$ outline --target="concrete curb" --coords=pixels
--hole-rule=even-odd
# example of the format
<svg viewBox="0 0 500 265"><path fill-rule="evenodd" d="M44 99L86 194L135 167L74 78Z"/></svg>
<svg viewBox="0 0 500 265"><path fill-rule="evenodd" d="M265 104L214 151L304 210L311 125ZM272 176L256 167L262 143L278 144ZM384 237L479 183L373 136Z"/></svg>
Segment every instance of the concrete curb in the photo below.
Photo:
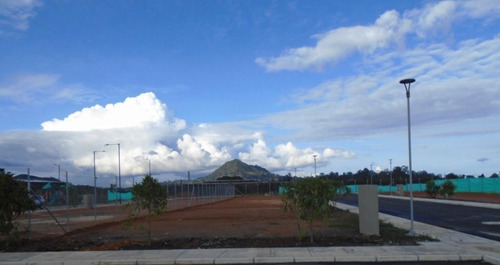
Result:
<svg viewBox="0 0 500 265"><path fill-rule="evenodd" d="M192 249L158 250L101 251L53 252L0 253L0 265L43 265L47 264L74 265L105 264L132 264L155 265L165 264L169 265L180 264L188 265L193 264L257 264L282 263L352 262L362 263L393 262L446 261L484 261L496 265L500 265L500 242L469 235L454 231L421 223L415 221L415 231L420 234L432 235L441 241L439 242L423 242L417 246L323 247L297 248L257 248L235 249ZM409 229L409 220L385 214L379 214L379 218L405 229ZM358 207L336 203L336 207L354 212L358 211Z"/></svg>

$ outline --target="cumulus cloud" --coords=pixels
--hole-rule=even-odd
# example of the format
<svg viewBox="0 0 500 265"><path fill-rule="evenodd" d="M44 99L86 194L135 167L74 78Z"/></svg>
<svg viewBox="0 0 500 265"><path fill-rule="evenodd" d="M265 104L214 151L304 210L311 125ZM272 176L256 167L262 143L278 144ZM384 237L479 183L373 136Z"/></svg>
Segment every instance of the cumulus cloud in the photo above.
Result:
<svg viewBox="0 0 500 265"><path fill-rule="evenodd" d="M429 4L422 8L406 11L402 15L394 10L386 11L371 25L358 25L333 29L325 33L313 36L317 41L314 46L306 46L284 50L280 56L266 58L260 57L255 60L257 64L262 66L269 72L285 70L297 71L308 70L320 70L329 65L335 65L340 61L355 53L372 54L376 51L391 48L395 45L403 48L407 34L415 34L423 40L430 35L435 35L449 31L456 19L463 18L483 18L492 19L500 17L500 6L493 0L481 0L479 1L445 1Z"/></svg>
<svg viewBox="0 0 500 265"><path fill-rule="evenodd" d="M258 164L271 169L278 170L282 170L313 165L314 161L313 155L317 155L317 163L321 165L327 165L330 158L335 158L350 159L355 157L355 153L345 150L328 148L320 149L307 148L301 149L295 146L292 142L288 142L285 144L277 144L274 148L268 147L261 134L254 134L255 140L253 144L249 147L247 152L239 152L239 158L252 164Z"/></svg>
<svg viewBox="0 0 500 265"><path fill-rule="evenodd" d="M36 15L35 8L42 6L42 2L38 0L4 0L0 2L0 35L7 34L13 30L20 31L26 31L29 27L29 20Z"/></svg>
<svg viewBox="0 0 500 265"><path fill-rule="evenodd" d="M264 133L247 129L244 122L194 125L174 116L165 103L159 100L154 93L148 92L134 97L130 97L121 102L103 106L97 105L73 113L62 119L53 119L42 124L43 130L39 132L11 133L0 133L0 148L6 152L0 153L0 164L7 165L29 166L34 169L43 168L50 171L52 163L57 163L78 176L69 176L81 182L88 182L93 168L93 151L106 151L96 153L96 166L99 177L113 181L118 171L117 155L118 147L115 143L120 143L122 183L127 183L127 176L139 176L148 173L150 162L153 175L172 174L183 177L188 170L199 176L207 174L227 161L238 158L246 163L260 165L272 171L278 171L293 167L312 166L312 154L318 154L319 165L327 165L330 158L352 158L355 154L348 151L329 148L317 149L296 147L290 142L269 147L264 138ZM20 165L19 161L30 161L30 165Z"/></svg>
<svg viewBox="0 0 500 265"><path fill-rule="evenodd" d="M55 119L42 123L43 130L48 131L88 131L100 129L130 128L135 127L146 128L151 125L162 123L167 119L166 115L167 111L166 105L160 102L153 93L149 92L140 95L136 97L127 98L124 102L113 104L109 104L103 107L99 105L84 109L70 115L63 120ZM173 127L177 130L182 130L185 126L185 121L170 117L169 126Z"/></svg>
<svg viewBox="0 0 500 265"><path fill-rule="evenodd" d="M379 48L387 47L398 34L402 34L406 29L405 24L400 21L399 15L396 11L392 10L386 12L379 17L373 25L367 26L361 26L345 27L332 30L326 33L314 36L318 41L315 47L303 47L286 50L281 56L268 58L257 58L256 63L265 67L267 71L292 70L302 70L310 68L319 70L327 64L335 64L342 59L354 52L370 53Z"/></svg>

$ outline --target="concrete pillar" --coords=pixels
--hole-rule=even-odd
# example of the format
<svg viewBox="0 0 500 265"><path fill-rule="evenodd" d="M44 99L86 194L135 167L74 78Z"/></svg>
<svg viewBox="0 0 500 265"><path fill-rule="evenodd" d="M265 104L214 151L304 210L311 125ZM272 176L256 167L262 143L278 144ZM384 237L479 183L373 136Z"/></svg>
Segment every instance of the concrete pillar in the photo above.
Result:
<svg viewBox="0 0 500 265"><path fill-rule="evenodd" d="M377 185L359 185L358 188L359 189L358 194L359 220L359 228L361 234L370 235L379 235L379 222L378 209L379 211L378 202L378 194Z"/></svg>

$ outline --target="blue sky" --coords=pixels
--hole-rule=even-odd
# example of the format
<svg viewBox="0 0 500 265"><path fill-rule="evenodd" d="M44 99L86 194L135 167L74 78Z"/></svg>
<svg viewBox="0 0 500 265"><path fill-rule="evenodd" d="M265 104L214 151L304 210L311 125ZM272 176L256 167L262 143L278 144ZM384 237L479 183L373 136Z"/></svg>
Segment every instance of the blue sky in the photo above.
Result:
<svg viewBox="0 0 500 265"><path fill-rule="evenodd" d="M229 160L237 158L249 164L257 164L281 175L296 170L301 176L314 173L313 155L317 155L317 172L346 172L366 168L387 169L391 158L394 166L408 165L406 98L400 79L411 77L417 80L411 87L412 143L413 169L442 174L453 172L457 174L489 175L500 170L500 34L500 7L495 0L464 1L124 1L83 1L1 0L0 6L0 166L15 173L24 173L28 167L33 175L56 176L58 163L74 183L91 183L93 171L93 151L105 149L106 153L96 154L99 184L107 187L117 176L117 147L103 147L107 143L120 143L123 185L129 185L132 177L146 174L150 158L154 176L163 180L186 177L188 169L194 176L203 176Z"/></svg>

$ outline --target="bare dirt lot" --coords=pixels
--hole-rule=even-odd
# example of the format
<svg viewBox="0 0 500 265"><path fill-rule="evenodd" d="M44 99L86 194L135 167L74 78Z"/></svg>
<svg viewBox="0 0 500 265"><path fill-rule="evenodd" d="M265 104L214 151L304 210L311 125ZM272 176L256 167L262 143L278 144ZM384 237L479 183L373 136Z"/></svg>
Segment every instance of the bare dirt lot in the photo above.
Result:
<svg viewBox="0 0 500 265"><path fill-rule="evenodd" d="M153 241L150 247L147 243L147 222L145 217L135 220L128 229L124 229L125 222L121 220L104 222L98 222L94 225L72 231L63 236L34 239L30 241L24 240L21 245L10 247L6 251L43 251L86 250L150 249L203 248L240 247L278 247L356 245L386 245L413 244L426 239L406 236L406 231L398 229L386 224L381 227L381 236L368 237L359 234L357 215L336 209L333 213L333 219L315 224L315 243L310 243L308 238L299 241L298 236L297 218L290 212L284 212L281 207L281 201L279 196L246 196L231 199L215 203L167 212L152 220L152 233Z"/></svg>

